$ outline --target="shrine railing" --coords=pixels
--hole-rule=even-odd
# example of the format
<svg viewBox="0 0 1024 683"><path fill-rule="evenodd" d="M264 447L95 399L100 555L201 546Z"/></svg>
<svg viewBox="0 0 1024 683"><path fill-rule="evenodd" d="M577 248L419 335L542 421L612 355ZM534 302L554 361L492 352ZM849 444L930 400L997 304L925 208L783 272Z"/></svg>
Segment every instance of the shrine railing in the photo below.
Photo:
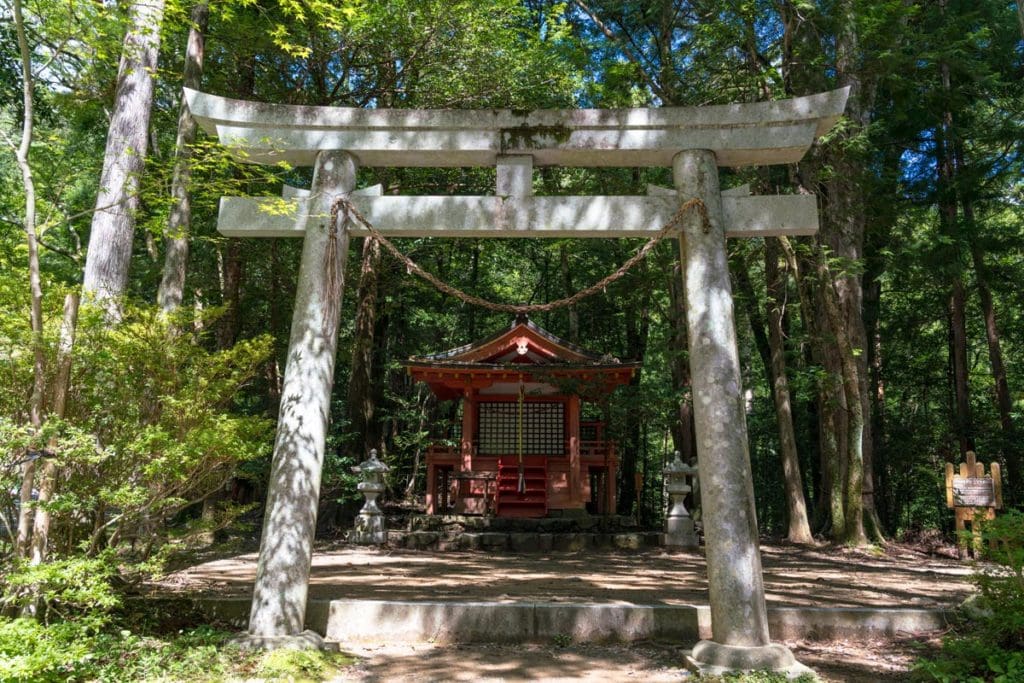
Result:
<svg viewBox="0 0 1024 683"><path fill-rule="evenodd" d="M580 458L587 461L601 460L617 460L617 445L615 441L609 440L580 440ZM456 445L432 444L427 447L427 455L430 460L437 460L456 459L460 457L460 447ZM562 456L549 456L553 457L564 457ZM568 453L568 446L565 452Z"/></svg>

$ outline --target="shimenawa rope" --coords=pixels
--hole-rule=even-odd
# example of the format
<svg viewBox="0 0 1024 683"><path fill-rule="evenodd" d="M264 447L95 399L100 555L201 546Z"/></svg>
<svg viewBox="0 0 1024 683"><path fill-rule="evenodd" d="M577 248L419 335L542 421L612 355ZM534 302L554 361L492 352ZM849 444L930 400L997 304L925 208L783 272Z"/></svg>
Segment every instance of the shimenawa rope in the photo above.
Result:
<svg viewBox="0 0 1024 683"><path fill-rule="evenodd" d="M682 203L667 223L634 254L615 271L597 282L567 297L543 304L515 304L497 303L472 295L444 282L424 269L403 253L387 238L378 231L357 209L349 197L343 196L336 199L331 206L331 228L338 226L339 214L343 208L347 220L352 219L363 227L400 262L405 265L407 271L430 283L440 291L466 303L496 311L516 314L549 311L573 305L585 298L605 290L607 286L622 278L631 269L646 257L665 237L679 229L685 214L692 210L700 214L704 234L710 232L710 221L706 206L702 200L695 198Z"/></svg>

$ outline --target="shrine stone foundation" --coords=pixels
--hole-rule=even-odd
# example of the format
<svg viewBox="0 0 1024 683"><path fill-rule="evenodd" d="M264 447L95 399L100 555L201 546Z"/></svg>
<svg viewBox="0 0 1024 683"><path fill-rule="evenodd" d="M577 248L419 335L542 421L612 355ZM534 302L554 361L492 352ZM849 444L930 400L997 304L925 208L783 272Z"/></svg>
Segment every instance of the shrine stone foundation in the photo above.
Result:
<svg viewBox="0 0 1024 683"><path fill-rule="evenodd" d="M649 237L658 232L687 200L700 199L708 216L688 212L679 239L687 307L689 353L708 568L712 638L694 646L691 665L701 670L770 669L794 674L805 670L785 647L770 643L725 238L814 234L819 223L813 195L751 197L745 187L721 192L717 168L794 163L841 117L849 91L844 89L791 100L706 107L605 110L472 111L376 110L260 104L186 90L187 105L199 124L250 163L285 163L315 168L310 192L290 190L267 211L266 198L222 198L217 229L232 237L302 237L304 241L259 558L246 644L258 647L320 647L320 635L304 630L309 576L328 419L349 235L366 234L342 215L334 223L329 212L338 197L347 197L382 235L425 237ZM533 197L530 179L535 165L673 168L674 188L651 188L645 197ZM356 171L360 167L497 167L498 180L493 197L382 197L380 187L356 190ZM373 634L373 622L361 626Z"/></svg>

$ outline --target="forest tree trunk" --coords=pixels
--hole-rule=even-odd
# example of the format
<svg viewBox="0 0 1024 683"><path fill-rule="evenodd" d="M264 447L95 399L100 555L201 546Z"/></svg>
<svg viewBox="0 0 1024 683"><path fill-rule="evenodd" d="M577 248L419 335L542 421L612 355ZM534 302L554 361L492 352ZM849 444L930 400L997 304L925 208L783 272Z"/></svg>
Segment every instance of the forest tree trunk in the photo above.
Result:
<svg viewBox="0 0 1024 683"><path fill-rule="evenodd" d="M948 261L952 267L948 304L950 355L954 401L954 421L961 458L965 458L968 451L974 450L974 430L970 404L966 319L966 295L963 279L962 255L960 250L961 236L958 207L956 167L955 160L956 135L953 110L945 109L936 131L936 164L937 170L936 189L940 229L951 245ZM942 61L939 65L940 75L943 90L948 96L952 89L951 70L948 62ZM945 14L947 0L939 0L940 11Z"/></svg>
<svg viewBox="0 0 1024 683"><path fill-rule="evenodd" d="M568 297L575 293L568 258L568 251L567 246L563 243L559 248L561 272L564 288L564 295ZM579 339L579 314L577 304L573 304L567 307L568 320L569 342L578 343Z"/></svg>
<svg viewBox="0 0 1024 683"><path fill-rule="evenodd" d="M824 311L835 338L835 350L841 369L839 379L846 404L847 428L846 451L839 454L846 460L841 468L841 487L833 485L833 491L842 493L843 521L842 528L837 528L834 520L832 532L835 541L853 545L861 545L867 542L863 520L863 483L864 479L863 452L864 418L860 389L862 383L859 377L858 364L848 330L843 320L839 296L822 247L818 243L815 256Z"/></svg>
<svg viewBox="0 0 1024 683"><path fill-rule="evenodd" d="M36 431L41 427L43 418L46 376L43 330L41 279L36 224L36 197L33 173L29 161L34 131L34 83L32 74L31 57L24 20L21 1L14 0L13 9L20 59L22 81L23 111L22 133L19 145L15 150L16 161L21 173L25 198L24 225L28 250L30 298L30 316L33 362L33 383L29 406L30 423ZM31 534L32 508L32 492L34 488L36 463L31 454L25 454L22 470L22 483L19 495L19 517L15 549L18 557L25 557L28 552Z"/></svg>
<svg viewBox="0 0 1024 683"><path fill-rule="evenodd" d="M132 252L136 213L139 206L138 192L148 146L148 129L153 100L154 78L157 68L164 0L136 0L131 6L131 22L125 38L118 74L114 101L85 266L83 293L104 307L110 320L115 321L120 318L119 299L125 294Z"/></svg>
<svg viewBox="0 0 1024 683"><path fill-rule="evenodd" d="M67 397L69 390L74 345L80 299L77 294L68 294L65 298L58 348L57 363L57 373L53 384L52 414L59 419L63 419L66 411ZM56 488L58 467L53 455L57 445L52 439L48 447L52 455L45 460L40 479L37 509L36 507L32 537L32 549L31 564L36 565L44 563L48 553L48 544L51 516L48 504L51 500Z"/></svg>
<svg viewBox="0 0 1024 683"><path fill-rule="evenodd" d="M637 513L638 519L641 513L639 509L639 496L641 489L636 480L638 457L642 449L641 437L642 433L641 426L642 418L639 401L633 401L626 411L625 428L627 447L623 450L619 468L620 484L620 494L618 500L618 514L629 516L632 512L634 503L638 505ZM642 362L646 354L650 325L650 287L644 287L636 306L628 306L626 313L626 354L628 358ZM641 373L639 367L629 382L630 390L636 396L640 389ZM641 264L640 272L646 271L646 267Z"/></svg>
<svg viewBox="0 0 1024 683"><path fill-rule="evenodd" d="M780 259L784 258L777 239L767 238L765 248L765 272L768 294L768 336L773 397L780 438L780 453L785 484L788 515L788 540L793 543L808 544L813 542L804 495L786 366L783 321L786 302L786 282L784 273L779 268Z"/></svg>
<svg viewBox="0 0 1024 683"><path fill-rule="evenodd" d="M787 238L782 237L778 240L797 285L801 304L801 313L810 341L811 361L823 369L825 377L817 383L818 471L813 521L814 532L834 534L845 527L845 511L843 505L842 484L844 476L845 442L847 435L846 425L845 394L837 388L841 373L825 314L821 282L812 283L810 277L801 277L801 273L816 272L815 259L804 251L798 254Z"/></svg>
<svg viewBox="0 0 1024 683"><path fill-rule="evenodd" d="M882 369L882 347L879 320L881 293L880 268L876 259L869 259L863 278L864 306L864 319L867 343L866 358L869 406L867 412L871 425L869 432L871 440L870 448L865 448L865 474L864 489L866 530L869 536L877 540L882 536L883 527L878 512L878 497L876 491L882 491L885 519L892 521L890 498L886 492L886 467L875 467L883 451L885 423L885 393Z"/></svg>
<svg viewBox="0 0 1024 683"><path fill-rule="evenodd" d="M240 309L243 273L242 242L239 238L229 238L224 248L218 252L221 259L221 295L224 311L219 321L216 333L218 349L228 349L235 343L240 332L241 322L241 313Z"/></svg>
<svg viewBox="0 0 1024 683"><path fill-rule="evenodd" d="M352 359L347 398L348 414L348 428L365 457L370 449L379 447L379 435L373 424L375 409L375 393L372 386L373 380L374 341L377 322L378 282L381 254L379 242L371 237L366 237L363 244L360 274L357 292L357 308L352 347Z"/></svg>
<svg viewBox="0 0 1024 683"><path fill-rule="evenodd" d="M182 95L175 148L175 163L171 187L172 203L165 239L166 249L162 276L157 295L157 302L163 311L171 312L182 304L186 276L191 226L191 200L190 189L192 146L196 137L197 126ZM199 90L201 83L205 44L205 36L209 15L209 5L202 1L193 6L185 56L183 87Z"/></svg>
<svg viewBox="0 0 1024 683"><path fill-rule="evenodd" d="M1024 474L1021 470L1024 465L1021 456L1021 450L1015 437L1015 430L1012 415L1013 405L1001 348L1001 338L997 323L993 299L988 283L988 274L981 248L972 234L971 255L975 271L976 285L983 313L991 370L995 387L996 399L1004 445L1002 453L1007 465L1009 484L1006 490L1010 504L1017 502L1024 493ZM968 204L964 204L965 216L969 222L973 222L973 208Z"/></svg>
<svg viewBox="0 0 1024 683"><path fill-rule="evenodd" d="M673 426L672 433L675 449L679 451L684 462L695 463L696 449L691 384L687 351L687 331L685 293L682 285L683 279L681 265L676 257L673 262L668 284L670 299L669 321L670 331L669 363L673 390L678 392L678 423Z"/></svg>

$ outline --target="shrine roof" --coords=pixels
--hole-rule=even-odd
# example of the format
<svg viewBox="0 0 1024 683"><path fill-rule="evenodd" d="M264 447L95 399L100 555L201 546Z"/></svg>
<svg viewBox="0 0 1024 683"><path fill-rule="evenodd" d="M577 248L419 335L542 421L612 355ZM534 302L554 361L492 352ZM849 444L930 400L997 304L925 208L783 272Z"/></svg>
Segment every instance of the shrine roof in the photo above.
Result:
<svg viewBox="0 0 1024 683"><path fill-rule="evenodd" d="M609 354L599 354L560 337L540 327L523 315L518 317L508 328L486 338L442 352L412 357L404 364L408 367L422 367L470 369L503 369L544 366L566 370L620 369L638 367L640 363L624 363Z"/></svg>

